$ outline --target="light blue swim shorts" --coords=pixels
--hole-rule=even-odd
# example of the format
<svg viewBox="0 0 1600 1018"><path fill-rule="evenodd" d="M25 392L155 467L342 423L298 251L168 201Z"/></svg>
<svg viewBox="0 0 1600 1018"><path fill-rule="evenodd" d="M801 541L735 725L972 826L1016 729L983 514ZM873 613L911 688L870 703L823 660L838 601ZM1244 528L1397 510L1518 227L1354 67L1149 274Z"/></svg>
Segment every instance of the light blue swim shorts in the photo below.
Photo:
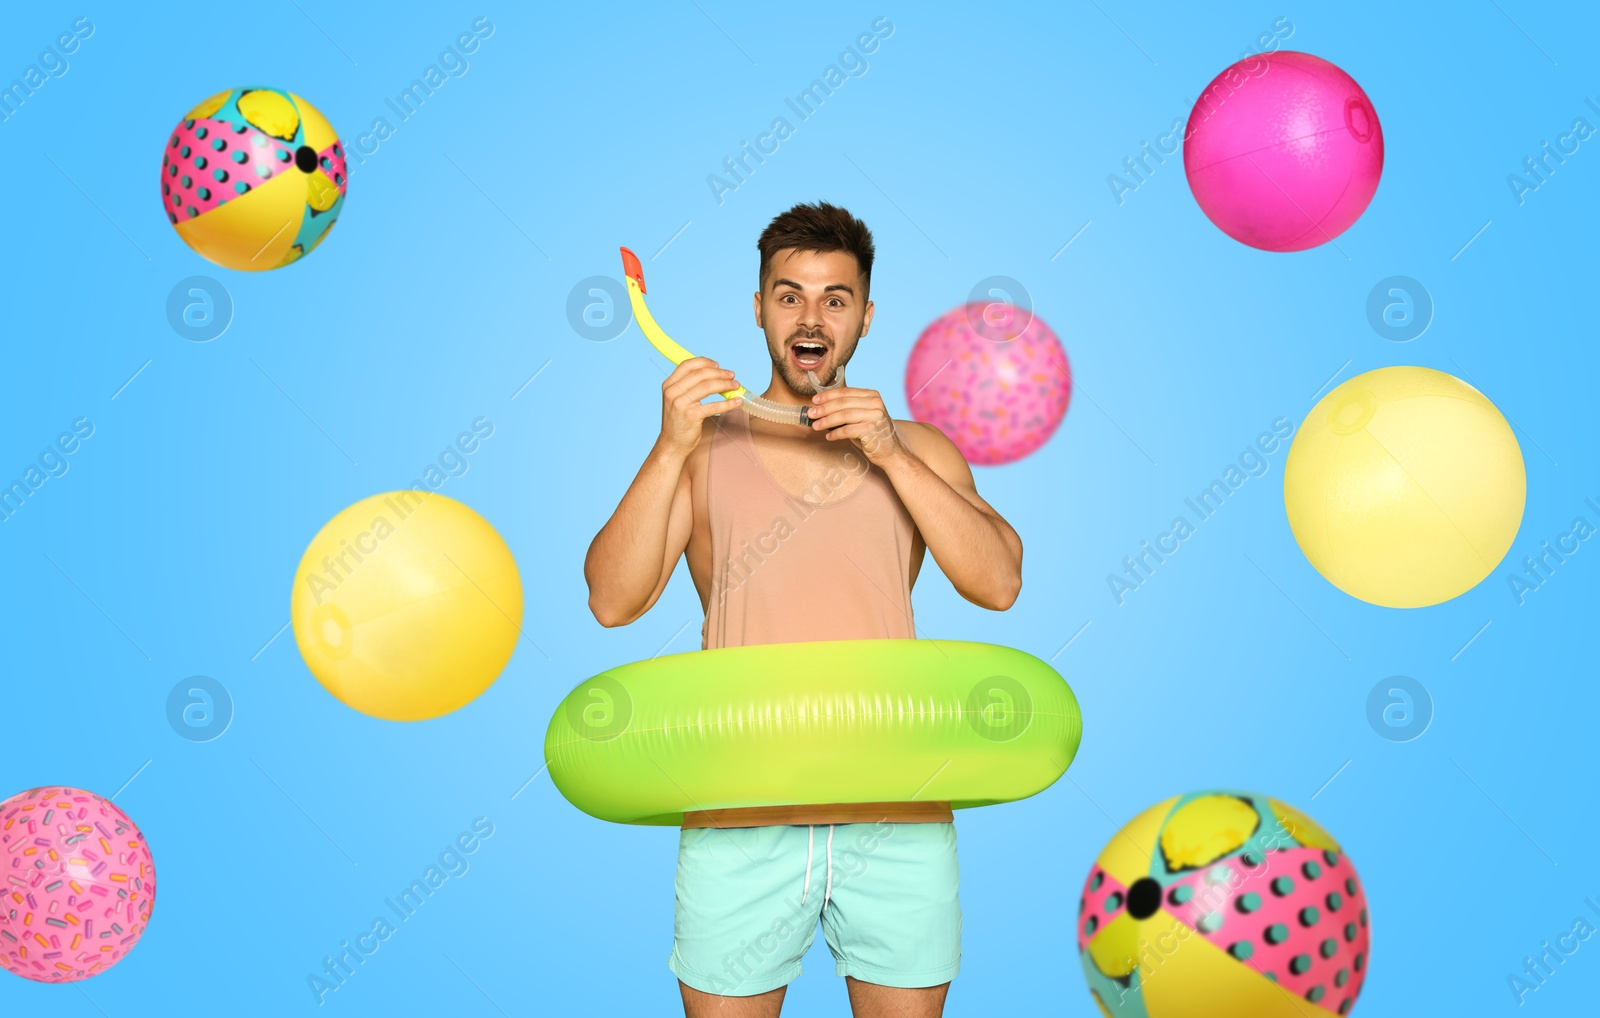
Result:
<svg viewBox="0 0 1600 1018"><path fill-rule="evenodd" d="M703 992L729 996L751 996L786 985L801 974L801 960L813 943L819 918L839 975L893 987L932 987L952 980L959 971L961 921L955 829L947 823L871 823L682 829L676 877L675 936L667 967L684 983Z"/></svg>

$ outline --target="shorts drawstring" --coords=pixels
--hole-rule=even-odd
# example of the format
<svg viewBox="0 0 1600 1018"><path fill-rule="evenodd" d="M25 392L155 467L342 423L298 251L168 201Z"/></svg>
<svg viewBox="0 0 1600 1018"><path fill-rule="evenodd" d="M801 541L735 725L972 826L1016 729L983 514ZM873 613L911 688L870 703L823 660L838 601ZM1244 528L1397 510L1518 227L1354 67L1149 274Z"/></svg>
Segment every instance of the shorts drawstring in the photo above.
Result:
<svg viewBox="0 0 1600 1018"><path fill-rule="evenodd" d="M803 887L802 901L801 904L805 903L809 890L810 871L813 855L814 831L814 827L808 825L808 855L805 870L805 881Z"/></svg>
<svg viewBox="0 0 1600 1018"><path fill-rule="evenodd" d="M832 871L831 846L834 832L834 825L830 824L825 851L827 859L827 874L824 899L823 911L826 911L831 895ZM805 903L809 894L810 871L814 855L814 825L808 825L808 852L801 904Z"/></svg>
<svg viewBox="0 0 1600 1018"><path fill-rule="evenodd" d="M826 849L827 861L827 880L826 884L823 911L826 911L831 893L832 871L831 846L834 832L834 826L830 823Z"/></svg>

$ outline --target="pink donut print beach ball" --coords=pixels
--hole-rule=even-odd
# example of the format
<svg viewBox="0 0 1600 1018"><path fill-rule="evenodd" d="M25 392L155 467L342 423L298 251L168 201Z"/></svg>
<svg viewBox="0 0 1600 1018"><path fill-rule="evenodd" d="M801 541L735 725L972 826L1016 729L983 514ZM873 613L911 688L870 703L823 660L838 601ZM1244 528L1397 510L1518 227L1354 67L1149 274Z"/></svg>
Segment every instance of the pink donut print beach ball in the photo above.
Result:
<svg viewBox="0 0 1600 1018"><path fill-rule="evenodd" d="M154 866L144 836L123 811L104 797L72 787L50 786L26 790L0 802L0 968L37 982L75 982L103 973L123 959L143 935L151 915L155 892Z"/></svg>
<svg viewBox="0 0 1600 1018"><path fill-rule="evenodd" d="M971 464L995 465L1013 462L1039 449L1054 433L1067 411L1072 389L1070 364L1054 331L1031 310L1004 303L972 302L949 311L926 328L917 341L907 363L905 382L908 402L915 420L937 426L960 450Z"/></svg>

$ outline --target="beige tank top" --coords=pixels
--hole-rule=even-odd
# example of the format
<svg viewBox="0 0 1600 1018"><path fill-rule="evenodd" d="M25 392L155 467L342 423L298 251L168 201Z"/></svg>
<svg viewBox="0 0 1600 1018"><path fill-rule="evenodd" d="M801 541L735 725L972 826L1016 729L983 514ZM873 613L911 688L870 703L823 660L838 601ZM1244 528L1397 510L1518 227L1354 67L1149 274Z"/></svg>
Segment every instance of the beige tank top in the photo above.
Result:
<svg viewBox="0 0 1600 1018"><path fill-rule="evenodd" d="M841 459L843 465L813 478L805 491L787 492L766 469L752 440L748 414L737 410L724 415L722 425L714 429L707 464L707 501L712 553L711 578L702 649L823 640L914 638L910 577L914 523L885 474L852 446Z"/></svg>
<svg viewBox="0 0 1600 1018"><path fill-rule="evenodd" d="M827 640L915 638L910 594L914 523L885 474L852 446L839 465L812 479L804 491L788 491L767 471L752 440L748 414L735 409L713 431L706 470L707 502L712 551L710 590L702 636L702 649ZM684 827L872 822L950 822L953 818L948 802L911 802L759 807L686 814Z"/></svg>

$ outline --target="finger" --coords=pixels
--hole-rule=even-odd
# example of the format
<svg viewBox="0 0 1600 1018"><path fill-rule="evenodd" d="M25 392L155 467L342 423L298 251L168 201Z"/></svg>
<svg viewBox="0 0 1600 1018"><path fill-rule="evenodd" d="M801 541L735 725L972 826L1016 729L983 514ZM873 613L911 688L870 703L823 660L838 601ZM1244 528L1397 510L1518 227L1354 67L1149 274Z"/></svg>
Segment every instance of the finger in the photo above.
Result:
<svg viewBox="0 0 1600 1018"><path fill-rule="evenodd" d="M849 400L834 400L824 403L820 403L808 409L808 415L814 415L811 419L820 419L836 413L851 411L866 411L876 413L885 417L889 416L887 409L881 399L863 397Z"/></svg>
<svg viewBox="0 0 1600 1018"><path fill-rule="evenodd" d="M670 376L663 384L664 391L674 398L689 396L698 401L713 393L738 388L733 371L716 368L703 367L679 377Z"/></svg>
<svg viewBox="0 0 1600 1018"><path fill-rule="evenodd" d="M668 377L679 376L707 368L719 368L718 362L706 357L696 356L685 359L676 365Z"/></svg>
<svg viewBox="0 0 1600 1018"><path fill-rule="evenodd" d="M730 370L722 369L713 362L705 358L691 358L678 366L663 380L663 390L674 393L686 391L699 386L702 380L715 377L730 380L734 374Z"/></svg>
<svg viewBox="0 0 1600 1018"><path fill-rule="evenodd" d="M728 369L723 369L713 363L702 363L686 369L682 364L666 377L663 383L664 387L673 385L692 384L692 380L700 378L715 376L731 376L732 372ZM686 361L685 365L691 363Z"/></svg>
<svg viewBox="0 0 1600 1018"><path fill-rule="evenodd" d="M738 389L740 385L734 377L732 372L715 374L689 389L688 394L697 402L711 395Z"/></svg>
<svg viewBox="0 0 1600 1018"><path fill-rule="evenodd" d="M862 450L870 455L879 449L898 442L899 436L891 421L885 419L876 421L853 422L826 430L825 437L829 440L850 440L855 442Z"/></svg>
<svg viewBox="0 0 1600 1018"><path fill-rule="evenodd" d="M885 445L899 442L900 438L898 431L889 420L884 422L867 422L851 424L828 432L828 437L837 436L856 441L865 451L870 452Z"/></svg>
<svg viewBox="0 0 1600 1018"><path fill-rule="evenodd" d="M887 410L881 399L875 393L870 397L862 397L845 400L836 399L817 404L811 408L818 416L848 409L872 409L887 416Z"/></svg>
<svg viewBox="0 0 1600 1018"><path fill-rule="evenodd" d="M719 415L737 408L743 401L743 397L734 397L724 400L716 400L696 405L689 410L689 416L694 419L703 419L707 417Z"/></svg>
<svg viewBox="0 0 1600 1018"><path fill-rule="evenodd" d="M870 439L878 441L886 440L887 434L870 423L853 423L834 428L828 431L825 437L830 441L843 440L865 440Z"/></svg>
<svg viewBox="0 0 1600 1018"><path fill-rule="evenodd" d="M740 388L730 380L710 380L702 385L666 394L666 404L671 407L683 409L699 404L709 397Z"/></svg>
<svg viewBox="0 0 1600 1018"><path fill-rule="evenodd" d="M810 420L816 428L834 428L847 424L862 422L886 422L890 420L887 414L881 407L871 406L818 409L822 411Z"/></svg>
<svg viewBox="0 0 1600 1018"><path fill-rule="evenodd" d="M844 388L824 390L816 394L813 398L813 403L826 403L838 400L842 398L857 398L861 397L874 398L880 398L878 391L869 389L844 387Z"/></svg>

